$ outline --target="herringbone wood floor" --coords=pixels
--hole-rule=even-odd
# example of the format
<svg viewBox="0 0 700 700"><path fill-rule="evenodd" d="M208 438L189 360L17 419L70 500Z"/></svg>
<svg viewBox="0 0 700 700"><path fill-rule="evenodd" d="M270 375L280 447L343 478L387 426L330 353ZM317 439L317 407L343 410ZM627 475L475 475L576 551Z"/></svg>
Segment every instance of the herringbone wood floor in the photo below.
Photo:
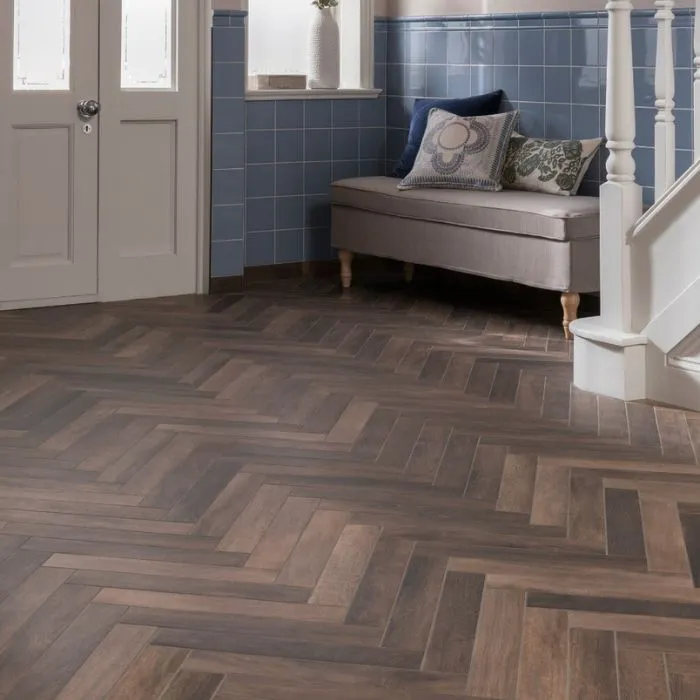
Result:
<svg viewBox="0 0 700 700"><path fill-rule="evenodd" d="M15 700L356 700L360 699L675 700L700 699L700 417L646 405L628 405L570 390L570 347L562 340L554 295L550 323L528 312L525 301L506 314L476 296L456 306L419 289L359 287L343 299L331 283L279 283L239 297L172 300L0 314L0 697Z"/></svg>

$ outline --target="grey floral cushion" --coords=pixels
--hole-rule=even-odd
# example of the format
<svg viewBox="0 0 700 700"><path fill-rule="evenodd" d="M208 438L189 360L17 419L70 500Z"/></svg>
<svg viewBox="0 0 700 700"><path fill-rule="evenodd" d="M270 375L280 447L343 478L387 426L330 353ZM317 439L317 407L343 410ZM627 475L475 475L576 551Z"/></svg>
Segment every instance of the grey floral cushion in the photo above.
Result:
<svg viewBox="0 0 700 700"><path fill-rule="evenodd" d="M585 174L603 139L575 140L550 140L530 138L517 134L512 134L502 178L502 183L505 188L570 196L576 194Z"/></svg>
<svg viewBox="0 0 700 700"><path fill-rule="evenodd" d="M398 185L398 189L427 188L469 189L496 191L502 189L501 178L510 140L518 118L518 111L486 116L470 117L460 117L440 109L436 108L431 110L426 131L414 167L406 178Z"/></svg>

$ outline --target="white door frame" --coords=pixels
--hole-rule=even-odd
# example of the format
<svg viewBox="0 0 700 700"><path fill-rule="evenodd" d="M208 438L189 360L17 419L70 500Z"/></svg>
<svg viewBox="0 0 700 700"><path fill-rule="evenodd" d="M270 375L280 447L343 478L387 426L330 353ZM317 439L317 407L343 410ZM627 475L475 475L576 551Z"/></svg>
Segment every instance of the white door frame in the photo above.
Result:
<svg viewBox="0 0 700 700"><path fill-rule="evenodd" d="M199 82L198 91L199 97L198 154L198 199L197 206L198 210L196 292L198 294L208 294L210 279L211 206L211 167L212 123L211 107L212 101L212 44L213 4L212 0L199 0Z"/></svg>

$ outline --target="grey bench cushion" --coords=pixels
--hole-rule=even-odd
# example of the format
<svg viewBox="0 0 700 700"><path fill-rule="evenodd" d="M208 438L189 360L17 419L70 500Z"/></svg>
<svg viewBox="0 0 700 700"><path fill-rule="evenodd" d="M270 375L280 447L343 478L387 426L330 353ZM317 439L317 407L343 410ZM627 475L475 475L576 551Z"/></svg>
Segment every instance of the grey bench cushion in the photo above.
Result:
<svg viewBox="0 0 700 700"><path fill-rule="evenodd" d="M599 199L592 197L567 197L548 194L505 190L497 192L427 189L401 191L397 189L398 180L385 177L367 177L336 181L332 187L332 204L394 216L492 231L563 241L597 238L599 234Z"/></svg>

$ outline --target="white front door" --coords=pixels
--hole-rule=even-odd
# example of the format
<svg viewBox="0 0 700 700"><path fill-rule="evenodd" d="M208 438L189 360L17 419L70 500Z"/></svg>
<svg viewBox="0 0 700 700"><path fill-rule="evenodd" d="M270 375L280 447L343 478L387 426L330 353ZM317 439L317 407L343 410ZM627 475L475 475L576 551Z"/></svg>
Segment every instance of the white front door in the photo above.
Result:
<svg viewBox="0 0 700 700"><path fill-rule="evenodd" d="M197 271L198 3L194 0L0 0L0 307L7 307L162 296L195 292ZM95 100L80 115L79 105L82 100Z"/></svg>
<svg viewBox="0 0 700 700"><path fill-rule="evenodd" d="M102 0L100 29L100 97L102 105L100 130L100 216L99 285L101 298L109 300L194 293L196 288L197 228L198 4L195 0Z"/></svg>
<svg viewBox="0 0 700 700"><path fill-rule="evenodd" d="M81 99L97 97L98 91L98 8L94 0L1 0L0 5L0 302L25 304L34 301L63 301L95 295L97 290L98 162L98 138L96 133L84 134L76 106Z"/></svg>

